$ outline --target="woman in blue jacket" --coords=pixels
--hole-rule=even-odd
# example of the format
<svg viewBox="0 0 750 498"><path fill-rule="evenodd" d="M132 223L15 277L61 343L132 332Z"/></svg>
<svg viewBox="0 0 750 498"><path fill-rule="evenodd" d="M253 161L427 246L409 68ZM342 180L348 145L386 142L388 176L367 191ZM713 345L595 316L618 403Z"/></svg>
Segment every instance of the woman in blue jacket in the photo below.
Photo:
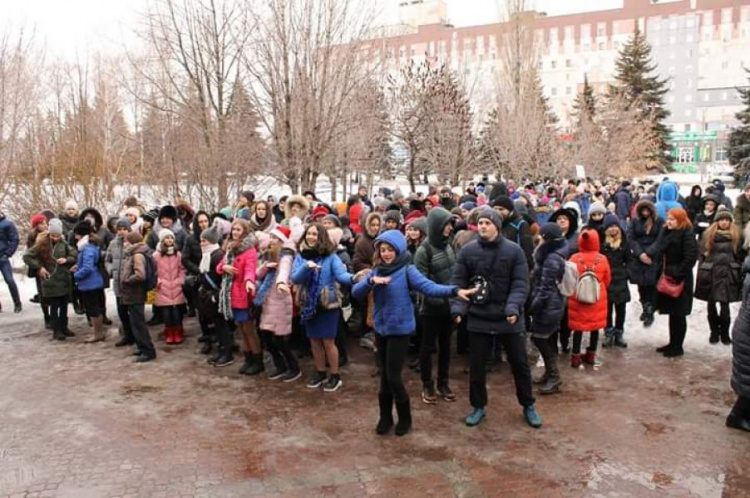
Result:
<svg viewBox="0 0 750 498"><path fill-rule="evenodd" d="M406 435L411 427L411 414L409 397L402 380L401 374L408 350L410 335L414 332L416 325L410 291L416 291L428 297L439 298L457 296L466 301L476 290L459 290L456 286L435 284L420 273L414 265L410 264L411 259L404 236L398 230L389 230L379 235L375 241L376 255L375 265L369 276L355 285L353 295L358 301L364 301L371 290L374 294L373 318L375 331L378 335L378 353L381 366L380 390L379 395L380 418L375 431L381 435L387 433L393 425L393 409L394 399L399 419L395 431L396 436Z"/></svg>
<svg viewBox="0 0 750 498"><path fill-rule="evenodd" d="M105 337L103 319L103 311L101 303L100 294L104 286L104 280L99 268L100 252L100 242L98 238L93 232L93 226L87 221L81 221L74 228L74 236L76 241L78 252L77 264L70 270L74 272L74 276L87 316L90 318L94 333L83 342L91 343L103 341Z"/></svg>
<svg viewBox="0 0 750 498"><path fill-rule="evenodd" d="M354 282L354 275L348 273L340 258L335 253L336 248L331 240L325 227L319 223L310 223L306 228L299 244L299 250L294 260L291 279L296 286L302 324L310 341L316 371L307 384L307 388L317 388L322 385L325 392L333 392L339 389L343 384L339 374L339 357L335 342L341 303L341 294L336 285L351 286ZM330 367L331 375L326 377L326 359Z"/></svg>

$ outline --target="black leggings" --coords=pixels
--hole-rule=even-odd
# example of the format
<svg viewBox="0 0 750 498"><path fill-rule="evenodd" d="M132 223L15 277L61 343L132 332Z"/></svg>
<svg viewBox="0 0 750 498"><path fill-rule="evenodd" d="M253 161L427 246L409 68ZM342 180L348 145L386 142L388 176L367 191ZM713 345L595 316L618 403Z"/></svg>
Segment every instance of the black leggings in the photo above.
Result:
<svg viewBox="0 0 750 498"><path fill-rule="evenodd" d="M421 380L425 383L432 382L432 355L436 345L436 339L438 344L438 370L437 375L438 385L447 384L449 377L450 355L450 347L453 324L449 316L422 316L423 328L420 352L420 366Z"/></svg>
<svg viewBox="0 0 750 498"><path fill-rule="evenodd" d="M85 291L80 291L81 303L82 303L86 313L89 318L96 318L102 316L101 295L100 297L101 289Z"/></svg>
<svg viewBox="0 0 750 498"><path fill-rule="evenodd" d="M618 330L623 330L626 316L626 307L627 303L614 303L610 301L608 305L607 328L614 328Z"/></svg>
<svg viewBox="0 0 750 498"><path fill-rule="evenodd" d="M687 328L686 315L670 314L669 319L670 346L678 348L682 348L686 334Z"/></svg>
<svg viewBox="0 0 750 498"><path fill-rule="evenodd" d="M573 348L572 350L573 354L580 354L581 350L583 333L577 331L573 333ZM595 330L590 332L589 346L587 348L587 352L596 352L598 344L599 330Z"/></svg>
<svg viewBox="0 0 750 498"><path fill-rule="evenodd" d="M394 397L396 403L404 403L408 401L409 397L402 380L402 371L407 356L410 336L406 335L392 336L382 336L378 335L378 348L377 352L381 367L380 388L380 394L391 395Z"/></svg>
<svg viewBox="0 0 750 498"><path fill-rule="evenodd" d="M729 303L725 302L708 301L707 305L708 315L708 319L710 323L718 323L719 321L723 321L729 323L731 319ZM720 307L720 312L717 312L717 303Z"/></svg>
<svg viewBox="0 0 750 498"><path fill-rule="evenodd" d="M290 335L277 335L270 331L266 331L262 330L261 332L266 348L272 357L275 368L280 372L287 371L298 372L299 368L297 360L290 347Z"/></svg>
<svg viewBox="0 0 750 498"><path fill-rule="evenodd" d="M53 331L56 330L63 332L68 328L68 296L63 296L61 297L57 297L45 298L44 301L48 306L49 312L49 319L53 327Z"/></svg>
<svg viewBox="0 0 750 498"><path fill-rule="evenodd" d="M174 305L176 306L165 306L159 307L159 311L161 314L163 323L167 327L182 327L182 312L180 306Z"/></svg>
<svg viewBox="0 0 750 498"><path fill-rule="evenodd" d="M655 285L639 285L638 288L639 293L640 301L642 305L650 304L651 306L655 308L657 303L658 297L658 293L656 289Z"/></svg>

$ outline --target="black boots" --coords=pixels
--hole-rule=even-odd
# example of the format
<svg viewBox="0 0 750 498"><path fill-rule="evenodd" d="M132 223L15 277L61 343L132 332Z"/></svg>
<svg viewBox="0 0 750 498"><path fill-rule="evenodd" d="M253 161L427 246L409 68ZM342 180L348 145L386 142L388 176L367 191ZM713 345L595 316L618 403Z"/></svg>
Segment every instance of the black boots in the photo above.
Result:
<svg viewBox="0 0 750 498"><path fill-rule="evenodd" d="M724 317L719 317L719 336L722 344L726 345L730 345L732 342L730 338L730 324L731 320L729 316Z"/></svg>
<svg viewBox="0 0 750 498"><path fill-rule="evenodd" d="M241 368L238 373L251 376L256 375L264 371L263 354L244 353L245 362Z"/></svg>
<svg viewBox="0 0 750 498"><path fill-rule="evenodd" d="M549 364L546 363L547 359L545 359L545 372L546 380L544 384L540 386L539 393L543 395L548 395L558 393L562 384L560 373L557 363L557 359L556 357L550 360Z"/></svg>
<svg viewBox="0 0 750 498"><path fill-rule="evenodd" d="M649 328L654 322L654 316L655 310L653 305L647 302L644 306L644 314L645 316L643 321L644 327Z"/></svg>
<svg viewBox="0 0 750 498"><path fill-rule="evenodd" d="M376 427L376 433L379 435L384 435L393 427L394 423L392 411L393 409L393 394L380 393L378 397L379 399L379 408L380 414L378 423Z"/></svg>
<svg viewBox="0 0 750 498"><path fill-rule="evenodd" d="M408 398L404 401L396 402L396 409L398 416L398 421L395 430L395 436L401 436L406 435L410 431L412 423L410 404L410 400Z"/></svg>
<svg viewBox="0 0 750 498"><path fill-rule="evenodd" d="M710 329L709 344L717 344L719 341L720 331L720 327L719 318L711 315L710 314L708 320Z"/></svg>

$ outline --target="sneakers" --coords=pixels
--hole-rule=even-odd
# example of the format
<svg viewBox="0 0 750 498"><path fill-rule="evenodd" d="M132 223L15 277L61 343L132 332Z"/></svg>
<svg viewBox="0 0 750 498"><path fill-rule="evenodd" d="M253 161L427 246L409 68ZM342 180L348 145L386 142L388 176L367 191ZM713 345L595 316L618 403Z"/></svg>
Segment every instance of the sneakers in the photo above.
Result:
<svg viewBox="0 0 750 498"><path fill-rule="evenodd" d="M472 427L478 425L484 418L486 414L484 408L474 408L471 414L466 417L465 421L466 425Z"/></svg>
<svg viewBox="0 0 750 498"><path fill-rule="evenodd" d="M215 362L213 362L213 366L216 367L223 367L228 366L234 363L235 361L233 356L231 355L222 355L221 357L217 358Z"/></svg>
<svg viewBox="0 0 750 498"><path fill-rule="evenodd" d="M540 428L543 422L541 417L536 410L534 405L531 405L524 408L524 415L527 422L531 427L536 428Z"/></svg>
<svg viewBox="0 0 750 498"><path fill-rule="evenodd" d="M360 347L361 347L375 351L375 336L374 332L368 332L360 339L359 343Z"/></svg>
<svg viewBox="0 0 750 498"><path fill-rule="evenodd" d="M422 399L424 403L429 404L434 404L437 402L437 398L434 386L432 383L424 384L422 391Z"/></svg>
<svg viewBox="0 0 750 498"><path fill-rule="evenodd" d="M438 386L438 392L441 397L445 400L451 402L456 401L456 396L451 390L447 384L442 384Z"/></svg>
<svg viewBox="0 0 750 498"><path fill-rule="evenodd" d="M319 388L327 379L326 372L316 372L308 381L306 385L307 388L314 389Z"/></svg>
<svg viewBox="0 0 750 498"><path fill-rule="evenodd" d="M282 382L289 383L294 382L302 376L302 374L300 370L292 371L294 370L288 370L278 379L282 381Z"/></svg>
<svg viewBox="0 0 750 498"><path fill-rule="evenodd" d="M287 370L283 370L275 369L275 370L271 372L267 377L271 380L277 380L283 377L287 374Z"/></svg>
<svg viewBox="0 0 750 498"><path fill-rule="evenodd" d="M343 384L343 382L338 374L331 374L323 385L324 392L334 392L338 390Z"/></svg>

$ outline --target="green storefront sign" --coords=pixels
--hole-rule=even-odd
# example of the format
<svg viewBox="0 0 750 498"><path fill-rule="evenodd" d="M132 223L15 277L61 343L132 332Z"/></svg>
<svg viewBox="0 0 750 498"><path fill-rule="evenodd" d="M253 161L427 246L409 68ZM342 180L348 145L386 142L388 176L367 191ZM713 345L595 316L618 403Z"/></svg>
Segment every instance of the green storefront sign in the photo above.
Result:
<svg viewBox="0 0 750 498"><path fill-rule="evenodd" d="M711 163L713 160L713 152L717 144L718 138L717 132L713 131L706 131L704 132L674 132L670 134L671 154L673 161L671 166L674 171L684 173L700 173L699 163Z"/></svg>

